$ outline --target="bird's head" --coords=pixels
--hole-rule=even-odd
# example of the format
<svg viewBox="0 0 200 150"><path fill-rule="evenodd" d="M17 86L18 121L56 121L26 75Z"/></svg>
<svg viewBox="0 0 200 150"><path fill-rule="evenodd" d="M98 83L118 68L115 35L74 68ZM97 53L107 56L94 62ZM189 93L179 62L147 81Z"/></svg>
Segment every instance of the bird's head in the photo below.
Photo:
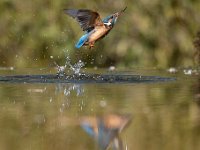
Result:
<svg viewBox="0 0 200 150"><path fill-rule="evenodd" d="M125 11L127 7L124 8L124 9L119 12L113 13L115 14L110 15L103 19L103 22L105 25L113 27L117 21L118 17Z"/></svg>

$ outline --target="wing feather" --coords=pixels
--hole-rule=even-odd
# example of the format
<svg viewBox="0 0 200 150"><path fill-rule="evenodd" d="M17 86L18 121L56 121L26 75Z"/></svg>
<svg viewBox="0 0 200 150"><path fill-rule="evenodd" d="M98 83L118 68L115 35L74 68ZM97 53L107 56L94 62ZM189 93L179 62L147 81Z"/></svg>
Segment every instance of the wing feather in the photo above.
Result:
<svg viewBox="0 0 200 150"><path fill-rule="evenodd" d="M80 25L84 32L85 31L91 31L91 29L92 29L96 26L100 26L104 25L98 13L87 9L65 9L64 12L78 21Z"/></svg>

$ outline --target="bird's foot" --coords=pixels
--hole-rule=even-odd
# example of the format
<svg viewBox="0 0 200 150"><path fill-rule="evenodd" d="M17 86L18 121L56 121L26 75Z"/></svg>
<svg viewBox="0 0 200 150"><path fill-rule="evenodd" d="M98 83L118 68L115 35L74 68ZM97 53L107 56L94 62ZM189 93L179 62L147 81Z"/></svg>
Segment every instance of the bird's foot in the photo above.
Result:
<svg viewBox="0 0 200 150"><path fill-rule="evenodd" d="M92 49L94 47L94 43L90 43L89 45L89 49Z"/></svg>

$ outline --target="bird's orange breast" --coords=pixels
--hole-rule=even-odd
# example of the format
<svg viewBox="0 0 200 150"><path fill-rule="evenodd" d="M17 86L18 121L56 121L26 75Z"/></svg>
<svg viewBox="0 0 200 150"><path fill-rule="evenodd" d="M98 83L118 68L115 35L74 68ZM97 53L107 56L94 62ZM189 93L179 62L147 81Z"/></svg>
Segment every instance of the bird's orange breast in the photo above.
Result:
<svg viewBox="0 0 200 150"><path fill-rule="evenodd" d="M107 28L104 26L96 26L94 30L95 30L93 34L92 33L88 40L89 44L91 42L94 42L104 36L111 28Z"/></svg>

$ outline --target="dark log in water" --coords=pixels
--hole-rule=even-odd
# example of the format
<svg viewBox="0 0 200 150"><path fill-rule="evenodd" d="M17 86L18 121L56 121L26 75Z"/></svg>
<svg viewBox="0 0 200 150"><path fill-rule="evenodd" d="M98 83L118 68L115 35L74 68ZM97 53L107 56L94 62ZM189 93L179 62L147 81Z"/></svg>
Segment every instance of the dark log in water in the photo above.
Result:
<svg viewBox="0 0 200 150"><path fill-rule="evenodd" d="M75 75L77 74L72 75L68 75L60 76L53 74L49 74L47 75L20 75L4 76L0 76L0 82L3 83L48 83L139 83L158 82L162 82L175 81L176 79L172 77L166 77L152 76L132 75L128 75L104 74L83 74Z"/></svg>

